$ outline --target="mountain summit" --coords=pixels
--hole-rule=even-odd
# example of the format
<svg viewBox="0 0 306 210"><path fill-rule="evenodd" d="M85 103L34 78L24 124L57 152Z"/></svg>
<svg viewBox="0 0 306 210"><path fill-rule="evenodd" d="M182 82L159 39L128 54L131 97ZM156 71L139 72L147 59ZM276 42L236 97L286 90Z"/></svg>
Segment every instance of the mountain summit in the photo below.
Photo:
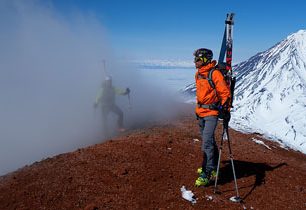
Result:
<svg viewBox="0 0 306 210"><path fill-rule="evenodd" d="M204 188L194 187L194 181L198 175L196 170L200 165L202 155L199 128L193 115L187 114L191 112L192 107L186 107L186 113L179 118L157 124L152 127L134 130L125 135L119 136L101 144L98 144L69 153L63 154L37 162L0 178L0 210L22 209L39 210L43 209L54 210L94 210L117 209L121 210L150 209L168 209L175 210L180 209L206 210L225 209L229 210L246 209L259 209L263 210L284 209L305 210L306 176L306 155L293 151L286 151L273 142L270 142L255 134L242 134L230 129L232 150L235 157L235 167L240 196L243 200L243 204L231 202L230 198L235 195L234 182L230 161L225 154L222 159L220 169L219 189L218 193L213 193L214 185L212 184ZM183 185L194 193L197 202L193 205L182 197L181 189ZM216 142L220 145L222 130L222 125L218 124L216 131Z"/></svg>
<svg viewBox="0 0 306 210"><path fill-rule="evenodd" d="M235 129L240 129L259 132L264 134L302 152L306 153L306 57L306 30L300 30L290 35L285 39L266 51L257 54L246 61L235 66L234 70L237 74L237 82L234 105L232 125Z"/></svg>

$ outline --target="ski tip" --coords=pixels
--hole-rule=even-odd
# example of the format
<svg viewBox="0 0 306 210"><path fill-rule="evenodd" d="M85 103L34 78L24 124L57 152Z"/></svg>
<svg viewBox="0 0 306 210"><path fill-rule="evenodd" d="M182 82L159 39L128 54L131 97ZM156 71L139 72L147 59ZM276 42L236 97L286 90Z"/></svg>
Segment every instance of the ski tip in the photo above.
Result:
<svg viewBox="0 0 306 210"><path fill-rule="evenodd" d="M235 13L227 13L227 19L226 17L225 23L230 25L234 25L234 20L233 20Z"/></svg>

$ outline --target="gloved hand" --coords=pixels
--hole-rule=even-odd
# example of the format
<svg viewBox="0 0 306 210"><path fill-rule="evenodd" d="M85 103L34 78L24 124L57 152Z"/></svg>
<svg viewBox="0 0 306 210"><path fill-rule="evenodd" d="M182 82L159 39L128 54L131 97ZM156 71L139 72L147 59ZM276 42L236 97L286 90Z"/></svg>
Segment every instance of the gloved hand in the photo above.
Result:
<svg viewBox="0 0 306 210"><path fill-rule="evenodd" d="M224 120L225 121L229 122L231 117L230 111L229 110L227 106L219 106L218 108L219 112L219 116L218 116L219 118Z"/></svg>
<svg viewBox="0 0 306 210"><path fill-rule="evenodd" d="M129 94L131 92L129 88L126 88L126 94Z"/></svg>
<svg viewBox="0 0 306 210"><path fill-rule="evenodd" d="M231 117L230 111L224 111L223 114L223 120L229 122Z"/></svg>
<svg viewBox="0 0 306 210"><path fill-rule="evenodd" d="M200 119L200 118L198 114L196 113L195 113L197 121L198 120Z"/></svg>

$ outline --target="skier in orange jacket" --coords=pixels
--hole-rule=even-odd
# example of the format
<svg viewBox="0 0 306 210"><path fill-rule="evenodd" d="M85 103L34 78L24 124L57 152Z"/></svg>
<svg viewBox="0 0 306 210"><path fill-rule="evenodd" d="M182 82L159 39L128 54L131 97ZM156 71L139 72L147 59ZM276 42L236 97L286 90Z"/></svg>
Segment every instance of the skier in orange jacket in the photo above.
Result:
<svg viewBox="0 0 306 210"><path fill-rule="evenodd" d="M218 158L218 148L215 139L215 131L218 120L218 116L222 110L226 110L225 114L229 115L229 105L231 96L230 89L226 82L222 73L217 69L216 62L213 58L213 54L211 50L203 48L200 48L194 52L194 61L197 71L195 75L196 87L196 93L197 103L195 111L199 121L200 131L202 138L202 144L203 160L202 167L198 169L199 176L195 183L195 186L207 186L212 179L215 178ZM209 75L210 71L212 73L210 79ZM230 116L224 116L228 118Z"/></svg>

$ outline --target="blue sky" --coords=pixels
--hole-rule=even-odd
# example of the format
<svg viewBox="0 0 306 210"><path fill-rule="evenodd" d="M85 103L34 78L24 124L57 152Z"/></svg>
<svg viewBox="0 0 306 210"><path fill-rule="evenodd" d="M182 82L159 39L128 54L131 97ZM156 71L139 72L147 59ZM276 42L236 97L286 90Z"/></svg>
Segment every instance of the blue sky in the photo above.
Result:
<svg viewBox="0 0 306 210"><path fill-rule="evenodd" d="M224 20L227 12L235 12L234 41L234 50L233 61L236 62L242 61L259 52L267 49L283 39L288 35L306 27L306 1L302 0L281 1L255 0L257 1L237 0L228 1L224 0L213 1L201 0L94 0L88 1L84 0L51 0L54 9L58 11L64 16L68 18L74 13L79 12L97 18L98 22L106 29L111 45L118 56L122 56L143 59L181 59L185 60L192 59L192 53L194 49L202 47L211 48L217 56L219 52L224 28Z"/></svg>

